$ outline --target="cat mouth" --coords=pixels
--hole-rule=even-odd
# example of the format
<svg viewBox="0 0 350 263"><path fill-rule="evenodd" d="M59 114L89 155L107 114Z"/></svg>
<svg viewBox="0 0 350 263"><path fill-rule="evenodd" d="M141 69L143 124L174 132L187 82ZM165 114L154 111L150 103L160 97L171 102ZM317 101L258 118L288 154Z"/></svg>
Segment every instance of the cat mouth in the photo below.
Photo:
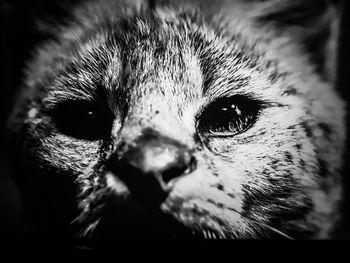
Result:
<svg viewBox="0 0 350 263"><path fill-rule="evenodd" d="M187 226L182 223L170 214L163 212L159 207L151 207L132 202L125 202L115 207L108 207L97 217L95 217L95 221L84 224L85 226L78 235L84 240L89 242L94 246L97 244L102 244L106 241L122 239L159 238L172 239L203 239L207 238L206 234L209 230L205 231Z"/></svg>
<svg viewBox="0 0 350 263"><path fill-rule="evenodd" d="M142 212L130 212L122 217L118 216L107 216L101 219L99 226L96 227L95 237L98 238L110 237L123 238L197 238L196 233L176 220L176 219L159 211L144 211Z"/></svg>

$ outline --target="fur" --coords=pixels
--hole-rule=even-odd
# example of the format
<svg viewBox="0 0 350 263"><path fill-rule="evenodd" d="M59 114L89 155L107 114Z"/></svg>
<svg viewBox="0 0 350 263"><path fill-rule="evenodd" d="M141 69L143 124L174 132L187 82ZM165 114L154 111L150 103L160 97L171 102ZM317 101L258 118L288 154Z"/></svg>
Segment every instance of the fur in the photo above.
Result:
<svg viewBox="0 0 350 263"><path fill-rule="evenodd" d="M215 6L206 1L188 3L165 1L151 4L143 1L92 1L77 8L68 26L52 27L55 39L40 46L27 66L27 76L9 124L18 161L19 180L30 221L53 234L65 228L71 234L94 235L109 213L117 213L127 207L132 191L118 174L107 168L107 163L116 155L121 157L134 141L148 130L157 133L190 149L196 161L196 169L174 180L171 190L157 209L194 233L210 238L329 238L339 218L338 205L341 198L340 174L345 137L344 104L334 90L334 67L320 63L315 65L315 55L304 45L307 40L307 26L281 24L284 20L275 16L291 9L291 1L215 1ZM96 102L106 106L114 116L110 136L105 140L85 140L64 134L56 127L51 112L64 103L74 101ZM231 136L212 136L200 131L198 124L205 109L220 98L228 98L233 96L241 96L262 105L252 126L244 132ZM325 62L335 65L336 33L326 35L328 40L319 47ZM330 15L316 17L336 30L335 24L339 19L332 5L325 13ZM129 218L133 225L141 235L143 224L140 219ZM319 33L311 29L310 39ZM139 215L125 212L125 218Z"/></svg>

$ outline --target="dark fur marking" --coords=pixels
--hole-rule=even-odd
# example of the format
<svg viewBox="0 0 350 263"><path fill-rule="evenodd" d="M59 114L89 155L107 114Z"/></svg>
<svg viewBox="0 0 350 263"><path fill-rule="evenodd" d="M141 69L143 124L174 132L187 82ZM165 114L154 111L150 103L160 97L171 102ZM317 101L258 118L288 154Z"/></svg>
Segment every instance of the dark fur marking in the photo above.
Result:
<svg viewBox="0 0 350 263"><path fill-rule="evenodd" d="M328 167L326 161L323 160L319 158L317 159L319 172L318 174L322 177L327 177L328 173L329 175Z"/></svg>
<svg viewBox="0 0 350 263"><path fill-rule="evenodd" d="M284 95L288 95L286 96L292 95L296 95L297 93L297 89L293 86L288 86L282 93L281 95L283 96Z"/></svg>
<svg viewBox="0 0 350 263"><path fill-rule="evenodd" d="M232 198L235 198L235 195L232 193L228 193L226 194Z"/></svg>
<svg viewBox="0 0 350 263"><path fill-rule="evenodd" d="M279 77L279 75L277 71L275 71L269 75L268 79L273 83L275 83Z"/></svg>
<svg viewBox="0 0 350 263"><path fill-rule="evenodd" d="M313 128L309 127L309 124L305 122L303 122L302 121L301 126L304 130L307 137L312 137L312 129Z"/></svg>
<svg viewBox="0 0 350 263"><path fill-rule="evenodd" d="M286 160L290 163L293 163L293 158L290 152L285 152L285 156Z"/></svg>
<svg viewBox="0 0 350 263"><path fill-rule="evenodd" d="M217 184L217 189L221 191L225 190L224 189L224 186L221 184Z"/></svg>
<svg viewBox="0 0 350 263"><path fill-rule="evenodd" d="M318 124L318 125L321 130L322 130L324 135L327 140L330 140L330 138L332 131L331 127L327 124L325 123L322 123Z"/></svg>

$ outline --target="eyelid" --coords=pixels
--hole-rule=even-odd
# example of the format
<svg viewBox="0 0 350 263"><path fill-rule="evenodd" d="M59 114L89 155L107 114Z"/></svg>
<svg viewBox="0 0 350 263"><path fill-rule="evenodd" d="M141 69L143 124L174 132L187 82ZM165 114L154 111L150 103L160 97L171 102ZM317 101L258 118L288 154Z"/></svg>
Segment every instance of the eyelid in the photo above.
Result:
<svg viewBox="0 0 350 263"><path fill-rule="evenodd" d="M48 83L48 87L46 88L47 92L43 100L43 104L45 108L50 109L54 108L58 104L63 103L66 101L98 101L104 97L105 89L104 85L101 83L99 78L95 76L88 76L88 73L84 74L83 73L71 72L64 71L58 74Z"/></svg>
<svg viewBox="0 0 350 263"><path fill-rule="evenodd" d="M46 112L54 109L63 103L74 102L84 102L94 104L99 104L103 105L108 102L106 96L104 93L104 89L98 85L94 85L96 86L90 90L82 89L80 85L74 88L72 85L68 85L64 87L55 86L54 88L52 87L42 101L43 109Z"/></svg>

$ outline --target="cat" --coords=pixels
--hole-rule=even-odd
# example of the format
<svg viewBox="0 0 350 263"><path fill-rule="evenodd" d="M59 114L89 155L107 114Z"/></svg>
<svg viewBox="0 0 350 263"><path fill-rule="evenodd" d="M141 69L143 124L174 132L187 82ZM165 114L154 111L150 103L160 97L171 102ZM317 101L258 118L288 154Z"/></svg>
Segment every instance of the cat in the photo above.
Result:
<svg viewBox="0 0 350 263"><path fill-rule="evenodd" d="M335 91L337 42L339 19L338 6L327 2L275 0L263 1L128 1L99 0L82 3L72 11L72 19L63 25L50 27L53 38L37 48L26 68L26 77L8 123L11 137L14 167L23 202L23 216L27 224L37 234L52 236L58 235L102 239L108 237L183 237L217 239L306 238L315 239L330 238L340 216L339 207L342 192L340 175L345 138L345 103Z"/></svg>

